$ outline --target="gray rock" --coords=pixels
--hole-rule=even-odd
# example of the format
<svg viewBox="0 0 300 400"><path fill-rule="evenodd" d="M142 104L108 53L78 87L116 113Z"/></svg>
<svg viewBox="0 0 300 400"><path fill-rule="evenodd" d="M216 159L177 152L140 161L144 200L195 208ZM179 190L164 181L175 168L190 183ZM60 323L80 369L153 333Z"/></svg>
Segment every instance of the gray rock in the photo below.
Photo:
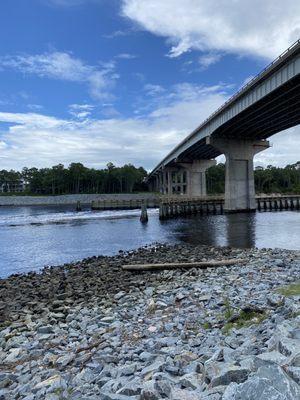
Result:
<svg viewBox="0 0 300 400"><path fill-rule="evenodd" d="M241 384L231 383L224 393L223 400L255 400L259 399L278 400L294 400L300 398L300 387L278 366L261 367L255 375L251 377L245 382Z"/></svg>
<svg viewBox="0 0 300 400"><path fill-rule="evenodd" d="M60 375L54 375L38 383L34 386L33 391L34 393L38 393L41 389L44 389L48 391L48 392L52 392L56 390L63 390L67 387L65 382Z"/></svg>
<svg viewBox="0 0 300 400"><path fill-rule="evenodd" d="M154 390L148 389L143 389L141 392L140 400L160 400L160 398L157 392L153 389Z"/></svg>
<svg viewBox="0 0 300 400"><path fill-rule="evenodd" d="M237 366L232 366L234 365L229 366L225 365L226 366L223 366L220 372L211 379L211 387L221 386L224 385L228 385L232 382L241 383L245 381L247 379L250 372L248 369Z"/></svg>
<svg viewBox="0 0 300 400"><path fill-rule="evenodd" d="M118 371L120 376L129 376L134 374L136 370L137 366L137 364L128 364L119 368Z"/></svg>
<svg viewBox="0 0 300 400"><path fill-rule="evenodd" d="M119 300L126 295L126 292L122 291L118 292L118 293L114 295L114 299L117 300Z"/></svg>
<svg viewBox="0 0 300 400"><path fill-rule="evenodd" d="M120 394L110 393L101 392L99 399L104 400L138 400L138 397L136 396L128 396Z"/></svg>
<svg viewBox="0 0 300 400"><path fill-rule="evenodd" d="M185 390L178 388L172 388L171 395L171 399L174 400L200 400L204 399L204 394L199 391L193 391Z"/></svg>
<svg viewBox="0 0 300 400"><path fill-rule="evenodd" d="M292 354L300 352L300 340L291 338L283 337L284 338L280 338L278 344L278 348L281 353L286 356L291 356Z"/></svg>
<svg viewBox="0 0 300 400"><path fill-rule="evenodd" d="M46 326L41 326L37 328L37 332L41 334L50 334L54 333L53 327L50 325L44 325Z"/></svg>
<svg viewBox="0 0 300 400"><path fill-rule="evenodd" d="M292 355L290 359L288 360L287 364L295 367L300 367L300 353L299 353Z"/></svg>
<svg viewBox="0 0 300 400"><path fill-rule="evenodd" d="M68 365L75 359L75 355L73 354L68 354L63 356L62 356L57 359L56 364L57 366L61 368L65 368Z"/></svg>
<svg viewBox="0 0 300 400"><path fill-rule="evenodd" d="M7 387L11 385L15 379L15 375L14 375L10 373L0 373L0 389L6 388Z"/></svg>
<svg viewBox="0 0 300 400"><path fill-rule="evenodd" d="M154 382L154 388L158 393L161 397L166 398L164 397L169 397L172 389L170 382L163 380L158 380Z"/></svg>
<svg viewBox="0 0 300 400"><path fill-rule="evenodd" d="M151 364L142 369L141 374L142 377L150 376L155 372L157 372L162 371L162 367L166 364L160 359L158 360L157 360Z"/></svg>
<svg viewBox="0 0 300 400"><path fill-rule="evenodd" d="M124 386L116 392L118 393L116 394L120 394L128 396L136 396L141 394L142 388L141 384L137 382L133 381L131 382L129 382Z"/></svg>
<svg viewBox="0 0 300 400"><path fill-rule="evenodd" d="M14 363L20 360L21 358L22 353L22 349L20 348L11 348L7 356L4 360L4 363L11 364L9 363Z"/></svg>
<svg viewBox="0 0 300 400"><path fill-rule="evenodd" d="M139 354L139 358L140 360L145 362L150 361L155 357L153 354L146 351L143 351L143 352Z"/></svg>
<svg viewBox="0 0 300 400"><path fill-rule="evenodd" d="M287 366L285 369L285 371L299 386L300 384L300 367Z"/></svg>
<svg viewBox="0 0 300 400"><path fill-rule="evenodd" d="M198 388L200 384L198 377L201 377L201 375L195 374L187 374L183 376L179 381L180 384L183 389L185 388L194 390Z"/></svg>
<svg viewBox="0 0 300 400"><path fill-rule="evenodd" d="M277 351L270 351L272 352L268 352L262 353L254 357L253 363L254 365L254 369L256 370L260 367L265 365L272 364L282 365L286 362L287 358L283 355Z"/></svg>
<svg viewBox="0 0 300 400"><path fill-rule="evenodd" d="M272 307L276 307L280 306L284 304L285 300L284 296L277 294L270 294L267 298L267 300L268 304L272 306Z"/></svg>

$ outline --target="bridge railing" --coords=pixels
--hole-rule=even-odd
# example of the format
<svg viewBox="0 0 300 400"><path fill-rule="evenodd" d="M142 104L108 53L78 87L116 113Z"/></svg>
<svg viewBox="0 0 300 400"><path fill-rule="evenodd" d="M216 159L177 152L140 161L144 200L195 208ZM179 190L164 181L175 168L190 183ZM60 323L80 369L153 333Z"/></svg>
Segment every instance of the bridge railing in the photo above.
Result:
<svg viewBox="0 0 300 400"><path fill-rule="evenodd" d="M276 63L285 55L289 52L295 47L300 44L300 39L299 39L293 43L290 47L283 52L275 59L270 63L262 70L255 76L245 84L236 92L228 99L214 112L205 120L203 122L201 126L205 124L212 118L221 111L231 102L241 94L246 88L250 86L256 81L269 69Z"/></svg>

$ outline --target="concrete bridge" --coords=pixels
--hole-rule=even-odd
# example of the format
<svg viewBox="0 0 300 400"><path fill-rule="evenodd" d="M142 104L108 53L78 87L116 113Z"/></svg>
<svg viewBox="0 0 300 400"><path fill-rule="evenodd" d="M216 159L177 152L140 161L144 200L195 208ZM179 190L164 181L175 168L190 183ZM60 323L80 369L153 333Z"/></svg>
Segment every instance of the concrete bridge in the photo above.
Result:
<svg viewBox="0 0 300 400"><path fill-rule="evenodd" d="M243 87L180 143L154 168L148 179L150 190L157 191L169 195L206 196L206 170L215 163L214 158L222 154L226 156L225 200L224 211L249 211L256 210L253 164L254 155L268 148L269 144L267 139L278 132L294 126L300 123L300 40L298 40L259 74Z"/></svg>

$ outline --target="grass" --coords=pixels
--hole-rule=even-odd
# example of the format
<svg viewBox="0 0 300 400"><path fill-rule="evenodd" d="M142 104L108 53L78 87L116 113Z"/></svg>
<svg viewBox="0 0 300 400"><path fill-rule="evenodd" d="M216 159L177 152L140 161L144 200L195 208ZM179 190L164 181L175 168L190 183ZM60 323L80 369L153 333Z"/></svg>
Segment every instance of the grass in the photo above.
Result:
<svg viewBox="0 0 300 400"><path fill-rule="evenodd" d="M283 287L277 290L277 292L287 297L300 296L300 282L296 282L298 283L292 284L288 286Z"/></svg>
<svg viewBox="0 0 300 400"><path fill-rule="evenodd" d="M241 310L232 322L230 320L235 314L234 310L230 304L229 299L226 298L224 301L225 311L224 316L227 321L223 327L224 334L228 334L232 328L240 329L244 327L247 327L253 324L258 324L262 322L267 316L266 312L253 310L254 311L247 311Z"/></svg>
<svg viewBox="0 0 300 400"><path fill-rule="evenodd" d="M237 319L233 322L228 322L224 325L223 330L224 334L228 334L232 328L239 329L250 326L253 324L260 324L267 316L268 315L264 312L255 312L257 311L247 312L241 311Z"/></svg>
<svg viewBox="0 0 300 400"><path fill-rule="evenodd" d="M203 327L205 330L211 329L211 324L208 322L204 322Z"/></svg>
<svg viewBox="0 0 300 400"><path fill-rule="evenodd" d="M225 314L226 315L224 315L227 320L231 318L233 316L234 312L232 307L231 306L228 298L226 298L225 300L224 298Z"/></svg>

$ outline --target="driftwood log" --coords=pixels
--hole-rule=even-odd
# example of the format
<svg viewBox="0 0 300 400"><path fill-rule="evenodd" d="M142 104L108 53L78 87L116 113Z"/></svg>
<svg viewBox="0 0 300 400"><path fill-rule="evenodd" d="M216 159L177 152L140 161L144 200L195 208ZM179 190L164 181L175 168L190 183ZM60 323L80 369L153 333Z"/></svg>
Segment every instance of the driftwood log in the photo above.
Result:
<svg viewBox="0 0 300 400"><path fill-rule="evenodd" d="M154 264L141 264L123 265L122 268L123 270L134 271L161 270L164 269L189 268L198 268L203 269L215 267L232 265L245 262L245 259L227 259L229 260L211 261L187 262L166 263Z"/></svg>

